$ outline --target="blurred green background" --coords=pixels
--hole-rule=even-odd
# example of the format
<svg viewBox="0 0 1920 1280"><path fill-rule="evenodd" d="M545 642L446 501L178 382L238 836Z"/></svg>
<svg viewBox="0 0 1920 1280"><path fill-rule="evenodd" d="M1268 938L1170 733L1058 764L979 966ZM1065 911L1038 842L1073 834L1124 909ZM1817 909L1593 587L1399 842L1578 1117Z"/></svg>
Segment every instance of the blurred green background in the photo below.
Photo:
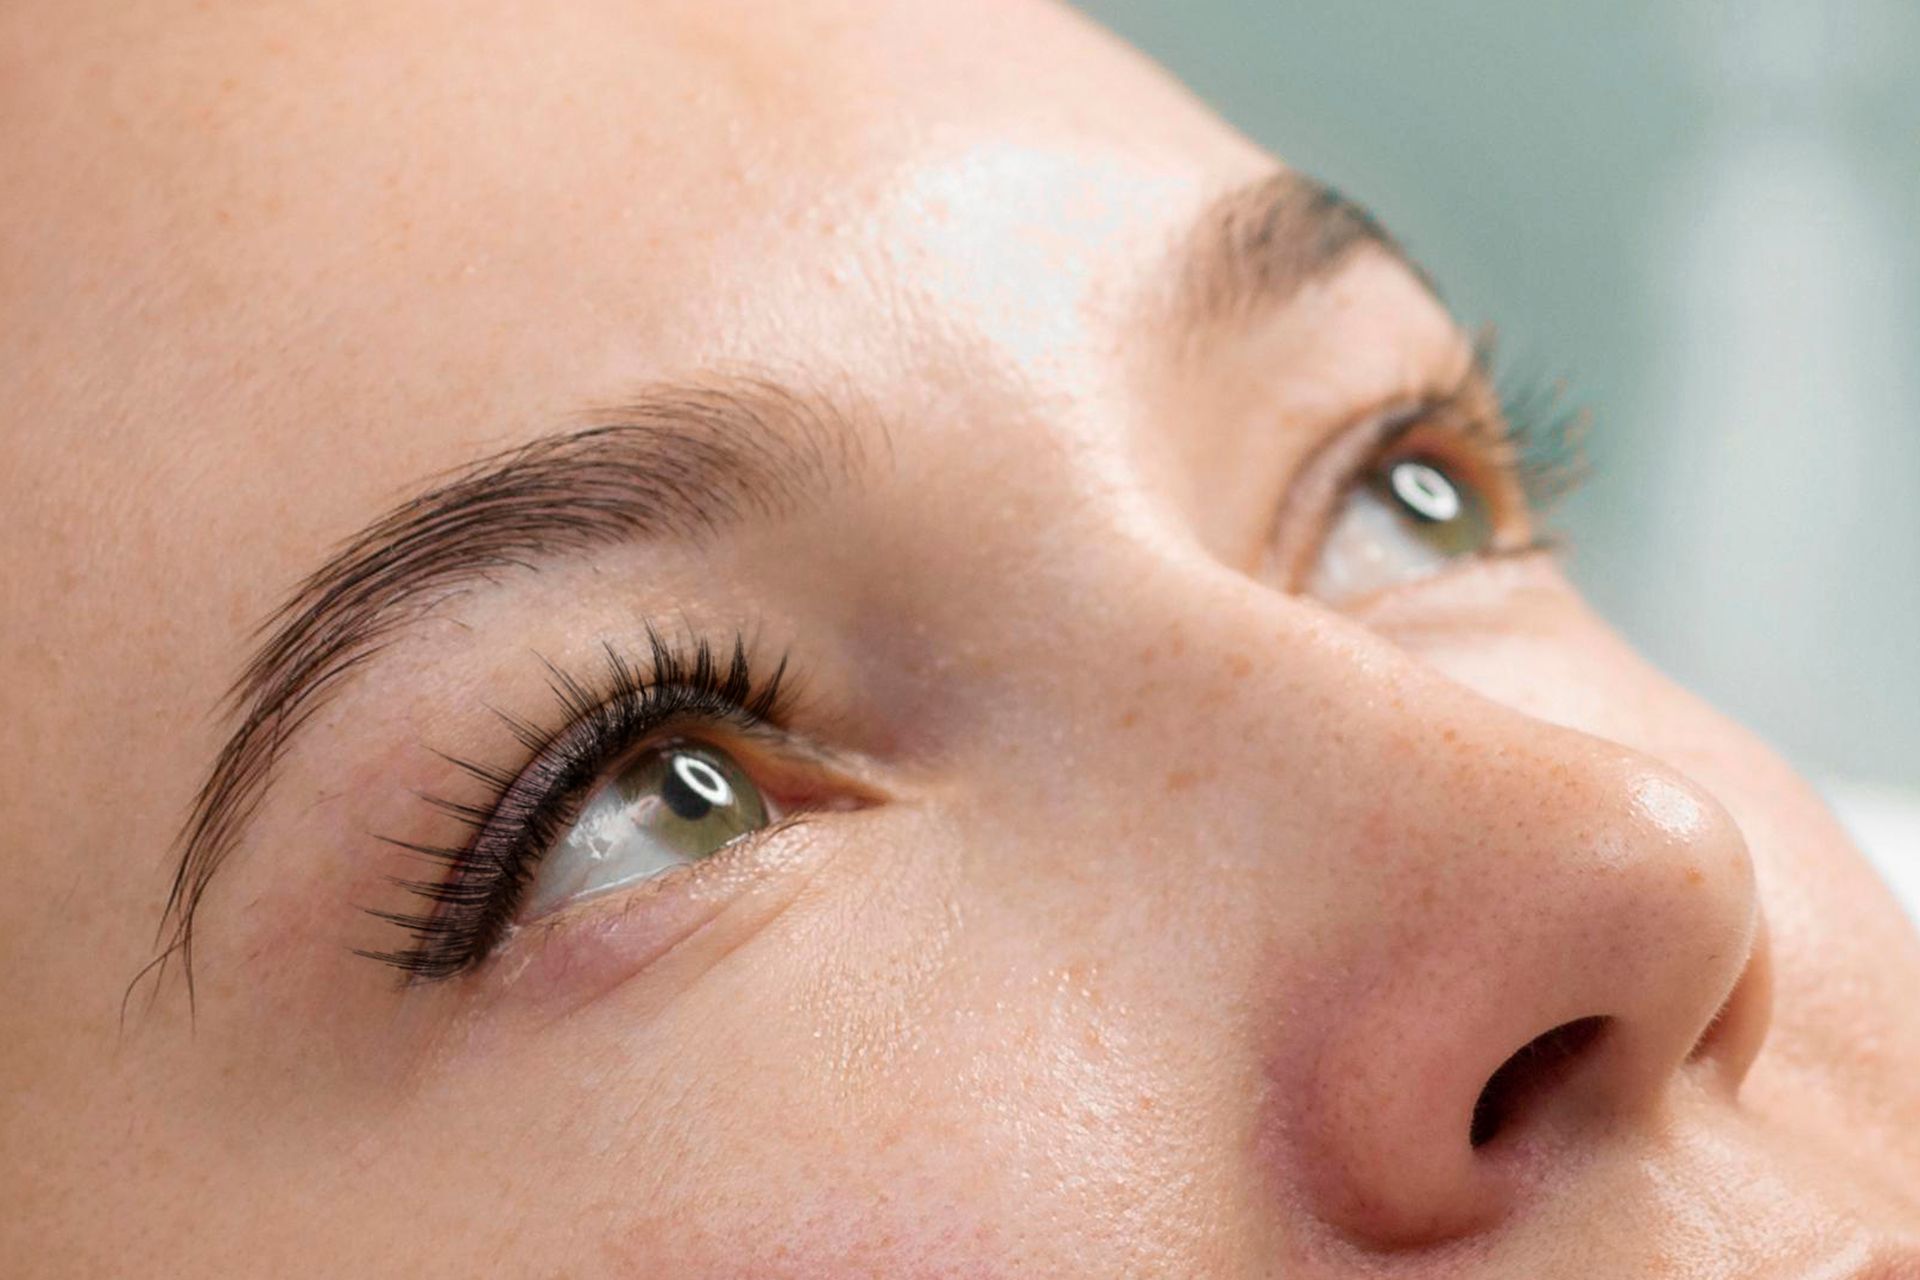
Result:
<svg viewBox="0 0 1920 1280"><path fill-rule="evenodd" d="M1421 2L1406 0L1084 0L1081 7L1160 60L1250 136L1370 205L1430 270L1465 323L1496 325L1505 368L1563 378L1593 414L1593 477L1558 520L1572 541L1571 571L1602 610L1662 667L1768 736L1815 776L1920 789L1920 248L1920 4L1910 0L1660 0Z"/></svg>

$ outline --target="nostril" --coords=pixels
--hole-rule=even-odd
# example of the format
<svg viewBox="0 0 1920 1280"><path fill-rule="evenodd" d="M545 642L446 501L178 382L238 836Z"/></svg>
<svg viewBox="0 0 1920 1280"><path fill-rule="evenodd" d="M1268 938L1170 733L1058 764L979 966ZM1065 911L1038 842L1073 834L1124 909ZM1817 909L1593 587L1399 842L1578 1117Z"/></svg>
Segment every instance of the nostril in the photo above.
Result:
<svg viewBox="0 0 1920 1280"><path fill-rule="evenodd" d="M1470 1144L1478 1149L1493 1141L1536 1100L1565 1080L1605 1029L1608 1019L1600 1015L1574 1020L1549 1030L1521 1047L1494 1071L1476 1100L1470 1124Z"/></svg>
<svg viewBox="0 0 1920 1280"><path fill-rule="evenodd" d="M1758 930L1745 964L1732 989L1694 1043L1686 1061L1710 1067L1727 1088L1737 1092L1765 1039L1771 1019L1772 987L1770 954L1763 923Z"/></svg>

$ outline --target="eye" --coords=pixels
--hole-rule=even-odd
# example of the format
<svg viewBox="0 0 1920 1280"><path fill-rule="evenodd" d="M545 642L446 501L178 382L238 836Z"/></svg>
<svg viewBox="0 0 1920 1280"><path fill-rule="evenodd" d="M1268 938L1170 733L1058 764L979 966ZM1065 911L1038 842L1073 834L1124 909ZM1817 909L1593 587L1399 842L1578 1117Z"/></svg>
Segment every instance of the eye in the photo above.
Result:
<svg viewBox="0 0 1920 1280"><path fill-rule="evenodd" d="M1350 483L1336 506L1307 582L1312 593L1331 602L1345 601L1442 572L1454 561L1501 550L1501 529L1494 501L1467 470L1436 455L1396 452L1373 461Z"/></svg>
<svg viewBox="0 0 1920 1280"><path fill-rule="evenodd" d="M746 835L767 827L773 819L769 804L743 768L726 752L708 745L682 741L657 746L636 757L589 798L538 865L518 915L525 922L588 898L635 884L705 858Z"/></svg>

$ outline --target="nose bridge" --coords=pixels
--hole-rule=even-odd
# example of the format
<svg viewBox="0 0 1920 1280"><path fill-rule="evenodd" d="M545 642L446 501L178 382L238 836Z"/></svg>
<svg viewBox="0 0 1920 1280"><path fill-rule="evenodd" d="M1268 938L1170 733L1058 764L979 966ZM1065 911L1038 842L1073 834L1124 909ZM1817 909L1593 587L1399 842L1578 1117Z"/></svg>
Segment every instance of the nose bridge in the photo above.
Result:
<svg viewBox="0 0 1920 1280"><path fill-rule="evenodd" d="M1203 572L1128 593L1154 736L1165 756L1212 763L1189 783L1221 815L1195 838L1232 844L1204 852L1246 872L1259 905L1249 927L1263 931L1276 1004L1260 1022L1268 1085L1260 1127L1297 1157L1275 1166L1309 1171L1302 1191L1336 1226L1389 1245L1459 1234L1501 1217L1528 1184L1527 1162L1649 1122L1674 1079L1694 1060L1736 1084L1758 1041L1750 1029L1702 1054L1754 952L1757 914L1751 865L1741 836L1721 805L1671 768L1625 747L1531 718L1456 684L1352 622L1238 579ZM1132 820L1160 823L1145 798Z"/></svg>
<svg viewBox="0 0 1920 1280"><path fill-rule="evenodd" d="M1120 723L1148 730L1164 749L1142 759L1144 784L1156 760L1209 761L1196 782L1264 799L1263 831L1286 835L1295 825L1343 835L1372 849L1367 865L1402 876L1418 869L1399 860L1440 842L1454 846L1456 856L1427 879L1426 897L1465 888L1484 903L1487 884L1467 874L1477 866L1500 871L1500 884L1563 870L1593 874L1646 862L1652 851L1737 839L1719 805L1667 765L1623 746L1532 717L1453 681L1357 622L1210 564L1135 575L1117 588L1115 600L1073 612L1102 634L1075 635L1071 618L1053 638L1056 653L1114 655L1085 674L1087 702L1114 703L1116 682L1131 689ZM1406 883L1382 874L1382 891L1397 895Z"/></svg>
<svg viewBox="0 0 1920 1280"><path fill-rule="evenodd" d="M1211 845L1215 865L1247 864L1285 881L1271 905L1312 902L1318 936L1443 956L1497 934L1510 953L1524 939L1583 937L1618 948L1636 934L1703 926L1690 904L1743 937L1755 915L1751 866L1743 839L1722 805L1675 769L1626 746L1535 718L1457 683L1357 623L1210 564L1134 575L1107 604L1073 612L1053 639L1057 652L1106 655L1074 679L1084 701L1107 713L1082 719L1102 735L1117 724L1151 747L1121 756L1127 824L1158 825L1156 796L1186 796L1178 830ZM1073 635L1082 617L1103 634ZM1595 911L1618 903L1617 919ZM1116 685L1131 690L1116 708Z"/></svg>

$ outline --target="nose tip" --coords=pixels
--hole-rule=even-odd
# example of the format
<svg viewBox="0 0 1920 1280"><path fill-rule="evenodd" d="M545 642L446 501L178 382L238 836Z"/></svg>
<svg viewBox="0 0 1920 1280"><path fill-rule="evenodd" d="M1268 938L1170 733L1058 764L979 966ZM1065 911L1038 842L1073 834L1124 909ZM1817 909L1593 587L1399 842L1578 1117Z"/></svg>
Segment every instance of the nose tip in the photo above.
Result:
<svg viewBox="0 0 1920 1280"><path fill-rule="evenodd" d="M1771 996L1767 944L1752 861L1742 832L1726 809L1696 785L1664 769L1642 767L1632 771L1622 835L1632 846L1629 868L1610 904L1625 948L1614 975L1594 974L1593 983L1619 1009L1608 1011L1610 1036L1617 1039L1618 1077L1605 1081L1616 1106L1658 1099L1676 1070L1689 1063L1706 1065L1729 1092L1743 1079L1764 1036Z"/></svg>
<svg viewBox="0 0 1920 1280"><path fill-rule="evenodd" d="M1550 1163L1654 1121L1675 1078L1692 1071L1728 1090L1737 1087L1764 1034L1767 1003L1766 965L1751 863L1738 828L1720 805L1686 780L1650 762L1581 738L1543 773L1538 757L1500 783L1533 795L1521 818L1482 805L1438 825L1430 817L1443 801L1430 797L1427 830L1440 829L1448 847L1392 859L1403 875L1419 878L1385 899L1365 957L1353 956L1338 1018L1311 1070L1304 1118L1292 1130L1309 1136L1317 1195L1326 1218L1351 1237L1389 1248L1448 1239L1482 1229L1507 1214Z"/></svg>

